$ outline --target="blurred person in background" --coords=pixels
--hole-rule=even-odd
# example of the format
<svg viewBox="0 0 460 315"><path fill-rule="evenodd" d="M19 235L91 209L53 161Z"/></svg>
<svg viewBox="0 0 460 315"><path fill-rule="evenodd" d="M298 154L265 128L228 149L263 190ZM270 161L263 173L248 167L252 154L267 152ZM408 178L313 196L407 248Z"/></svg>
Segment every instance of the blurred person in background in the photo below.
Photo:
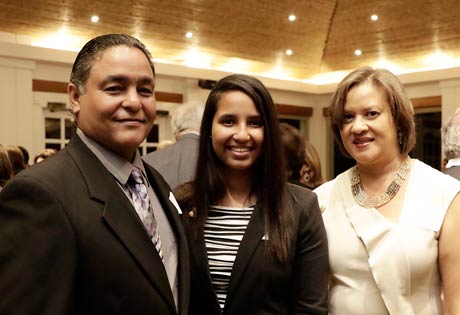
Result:
<svg viewBox="0 0 460 315"><path fill-rule="evenodd" d="M198 151L199 137L199 131L204 108L204 103L196 101L190 101L178 106L172 115L171 125L176 142L164 148L148 154L143 157L144 161L151 165L160 172L172 189L184 183L192 180L195 171Z"/></svg>
<svg viewBox="0 0 460 315"><path fill-rule="evenodd" d="M22 146L18 146L18 147L21 151L23 155L24 161L24 165L25 163L26 169L29 165L29 160L30 156L28 151Z"/></svg>
<svg viewBox="0 0 460 315"><path fill-rule="evenodd" d="M0 192L5 185L14 175L14 171L8 156L8 154L5 148L0 144Z"/></svg>
<svg viewBox="0 0 460 315"><path fill-rule="evenodd" d="M286 123L280 123L281 137L286 166L286 174L290 183L305 187L311 189L313 189L324 183L321 173L321 167L318 154L312 144L306 140L300 130Z"/></svg>
<svg viewBox="0 0 460 315"><path fill-rule="evenodd" d="M8 155L10 161L13 167L14 172L15 176L27 167L24 161L24 157L22 151L18 146L12 145L7 145L6 148Z"/></svg>
<svg viewBox="0 0 460 315"><path fill-rule="evenodd" d="M458 108L452 116L448 120L446 124L442 129L442 139L443 151L445 160L445 164L443 168L443 172L457 179L460 179L460 108Z"/></svg>
<svg viewBox="0 0 460 315"><path fill-rule="evenodd" d="M285 166L285 170L287 178L290 183L308 188L307 185L300 181L301 173L302 168L305 166L306 156L305 137L301 134L300 130L286 123L280 123L281 138L282 148L284 156Z"/></svg>
<svg viewBox="0 0 460 315"><path fill-rule="evenodd" d="M164 140L158 143L158 144L156 148L157 151L164 149L169 146L175 143L173 140L165 139L167 140Z"/></svg>
<svg viewBox="0 0 460 315"><path fill-rule="evenodd" d="M56 154L57 152L57 150L49 148L42 150L39 154L35 156L34 160L34 164L36 164Z"/></svg>
<svg viewBox="0 0 460 315"><path fill-rule="evenodd" d="M321 165L320 159L318 154L314 146L307 139L305 142L306 160L300 171L300 182L302 183L312 190L316 188L325 182L322 176Z"/></svg>

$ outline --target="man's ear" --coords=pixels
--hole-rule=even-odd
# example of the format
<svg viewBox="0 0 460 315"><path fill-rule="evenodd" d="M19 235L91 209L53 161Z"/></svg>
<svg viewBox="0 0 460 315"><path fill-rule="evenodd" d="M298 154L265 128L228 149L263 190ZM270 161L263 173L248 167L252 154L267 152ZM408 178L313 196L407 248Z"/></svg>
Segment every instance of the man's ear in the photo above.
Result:
<svg viewBox="0 0 460 315"><path fill-rule="evenodd" d="M80 93L79 88L74 84L73 83L69 83L67 89L67 91L71 105L72 112L75 116L80 110L80 101L79 103Z"/></svg>

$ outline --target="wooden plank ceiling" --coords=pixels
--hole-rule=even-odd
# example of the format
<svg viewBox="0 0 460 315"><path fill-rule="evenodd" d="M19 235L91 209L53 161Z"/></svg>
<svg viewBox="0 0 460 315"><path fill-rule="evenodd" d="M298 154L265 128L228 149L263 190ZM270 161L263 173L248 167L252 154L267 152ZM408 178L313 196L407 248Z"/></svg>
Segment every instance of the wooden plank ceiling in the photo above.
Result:
<svg viewBox="0 0 460 315"><path fill-rule="evenodd" d="M278 70L279 77L300 80L308 79L320 74L337 71L346 71L362 65L374 65L385 60L406 69L427 67L427 56L436 52L446 54L459 61L460 57L460 2L456 0L232 0L107 0L103 1L87 0L0 0L0 35L13 34L17 40L43 41L64 29L66 39L75 38L74 42L77 49L86 41L94 36L106 33L128 33L136 36L146 43L157 60L181 64L185 63L190 56L198 61L199 57L196 52L208 55L203 67L264 75L269 75ZM99 23L92 23L89 18L96 13L100 18ZM293 23L288 20L289 14L295 14L297 18ZM371 14L377 14L379 19L375 22L370 19ZM194 32L191 39L185 37L185 32ZM354 54L356 49L363 51L361 57ZM284 53L287 49L294 51L290 57Z"/></svg>

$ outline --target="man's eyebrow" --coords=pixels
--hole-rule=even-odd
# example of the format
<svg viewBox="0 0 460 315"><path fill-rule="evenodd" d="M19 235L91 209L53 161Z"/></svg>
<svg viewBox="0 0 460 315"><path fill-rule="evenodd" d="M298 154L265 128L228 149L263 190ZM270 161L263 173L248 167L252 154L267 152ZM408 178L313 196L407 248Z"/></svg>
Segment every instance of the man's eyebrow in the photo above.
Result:
<svg viewBox="0 0 460 315"><path fill-rule="evenodd" d="M137 83L140 84L148 84L155 85L155 81L154 78L153 78L146 76L147 77L142 77L137 80Z"/></svg>
<svg viewBox="0 0 460 315"><path fill-rule="evenodd" d="M128 81L128 80L125 76L119 75L109 75L103 80L102 85L108 84L108 83L112 82L116 82L123 83Z"/></svg>
<svg viewBox="0 0 460 315"><path fill-rule="evenodd" d="M109 75L103 80L102 85L108 84L108 83L112 82L125 83L129 81L129 78L125 77L127 76L119 75ZM137 84L150 84L154 85L155 82L153 78L146 76L144 77L142 77L137 80Z"/></svg>

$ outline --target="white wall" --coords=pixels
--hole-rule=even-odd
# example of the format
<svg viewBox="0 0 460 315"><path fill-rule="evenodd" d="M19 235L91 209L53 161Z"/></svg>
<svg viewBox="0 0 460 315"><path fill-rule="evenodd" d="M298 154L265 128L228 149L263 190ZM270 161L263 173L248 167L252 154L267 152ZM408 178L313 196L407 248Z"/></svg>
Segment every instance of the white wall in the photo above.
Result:
<svg viewBox="0 0 460 315"><path fill-rule="evenodd" d="M0 94L2 98L0 105L0 144L16 144L26 146L32 157L42 149L44 144L44 131L42 110L49 101L68 102L66 94L32 92L32 79L68 82L72 63L77 53L59 51L8 43L0 43ZM288 82L274 79L260 78L269 89L275 102L281 104L313 107L313 115L308 119L306 134L318 151L323 165L323 173L328 180L331 175L331 139L327 120L323 115L323 108L328 106L331 94L336 85L316 86L299 82ZM402 81L406 85L409 96L413 98L442 95L442 116L443 122L460 104L460 70L453 69L429 73L404 75L400 77ZM198 78L216 80L228 74L228 72L194 69L176 65L156 64L157 75L156 90L163 92L182 93L184 101L193 100L206 101L209 91L198 87ZM171 111L179 104L158 102L157 109Z"/></svg>

